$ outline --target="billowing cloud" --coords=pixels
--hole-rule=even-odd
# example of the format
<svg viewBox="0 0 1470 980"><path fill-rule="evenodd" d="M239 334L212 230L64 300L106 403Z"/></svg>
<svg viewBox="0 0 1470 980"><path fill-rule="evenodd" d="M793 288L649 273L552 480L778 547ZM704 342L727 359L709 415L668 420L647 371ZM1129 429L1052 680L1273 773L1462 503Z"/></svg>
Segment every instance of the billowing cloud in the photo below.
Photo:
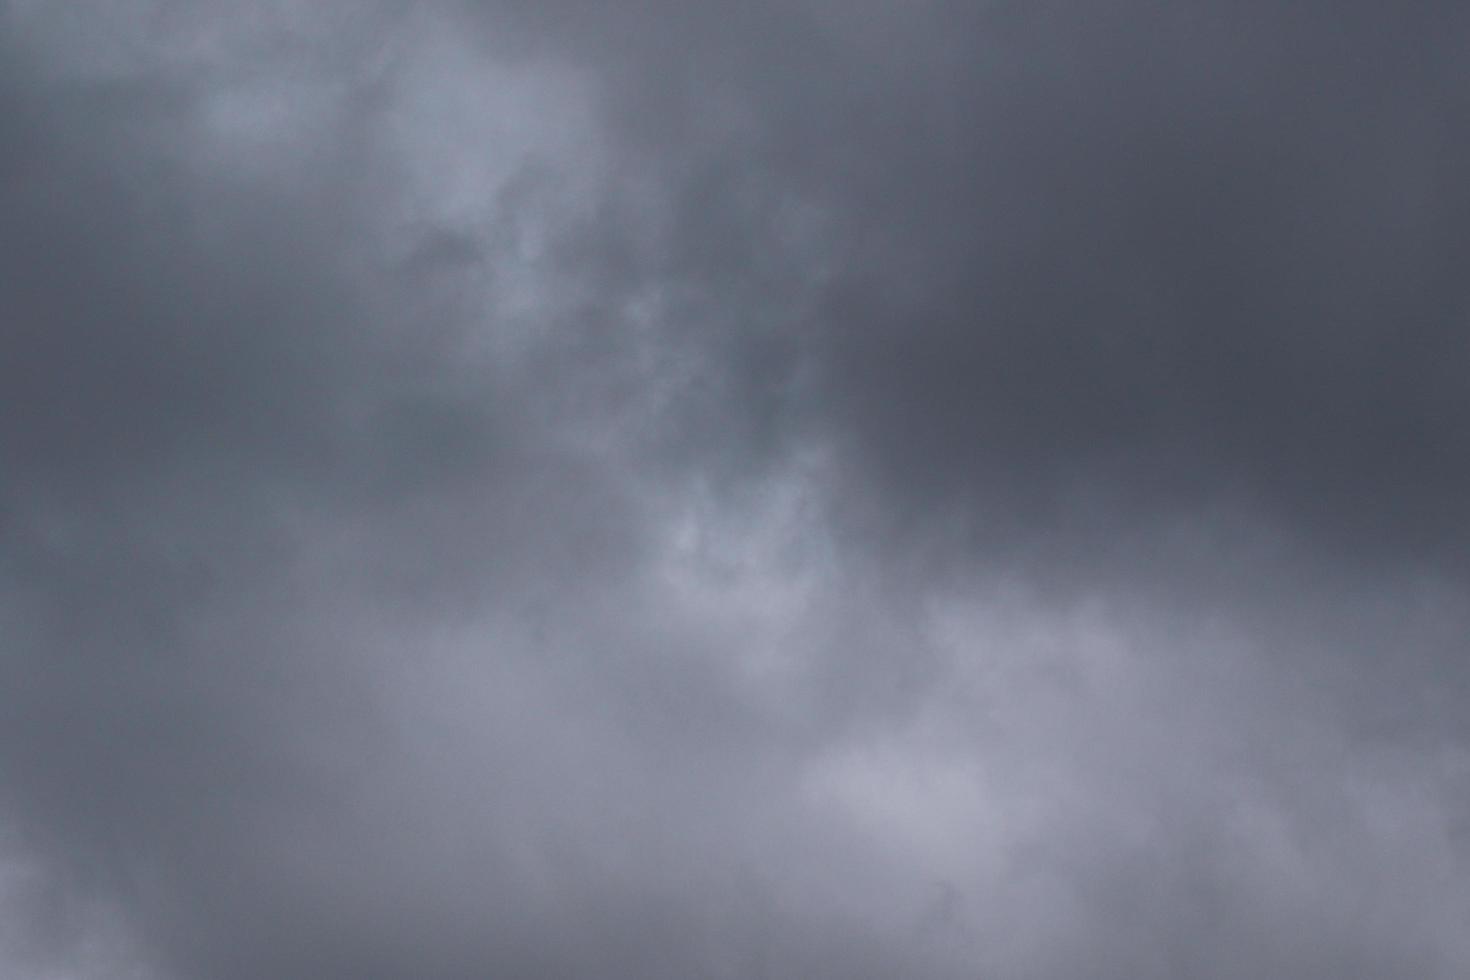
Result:
<svg viewBox="0 0 1470 980"><path fill-rule="evenodd" d="M1466 401L1460 386L1463 15L1451 5L848 2L86 3L0 6L0 973L39 978L898 977L1451 977L1465 974L1470 745L1464 723Z"/></svg>

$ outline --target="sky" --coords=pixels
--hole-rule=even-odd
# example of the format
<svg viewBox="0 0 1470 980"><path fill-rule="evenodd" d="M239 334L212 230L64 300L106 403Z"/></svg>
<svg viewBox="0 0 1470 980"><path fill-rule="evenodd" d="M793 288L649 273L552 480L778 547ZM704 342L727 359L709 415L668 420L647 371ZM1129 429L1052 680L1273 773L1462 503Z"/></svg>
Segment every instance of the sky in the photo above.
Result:
<svg viewBox="0 0 1470 980"><path fill-rule="evenodd" d="M1470 339L1469 10L1453 2L1146 0L0 0L0 976L22 980L1248 980L1434 980L1470 976Z"/></svg>

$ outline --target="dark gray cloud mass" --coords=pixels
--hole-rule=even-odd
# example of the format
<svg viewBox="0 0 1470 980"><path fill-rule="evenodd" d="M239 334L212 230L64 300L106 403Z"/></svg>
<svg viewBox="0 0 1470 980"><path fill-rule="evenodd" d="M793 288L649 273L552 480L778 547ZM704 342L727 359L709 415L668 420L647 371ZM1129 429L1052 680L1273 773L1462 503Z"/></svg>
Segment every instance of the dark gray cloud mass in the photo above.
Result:
<svg viewBox="0 0 1470 980"><path fill-rule="evenodd" d="M1455 4L878 1L205 3L0 2L0 976L42 980L326 978L1453 978L1470 972L1470 664L1467 287L1467 14Z"/></svg>

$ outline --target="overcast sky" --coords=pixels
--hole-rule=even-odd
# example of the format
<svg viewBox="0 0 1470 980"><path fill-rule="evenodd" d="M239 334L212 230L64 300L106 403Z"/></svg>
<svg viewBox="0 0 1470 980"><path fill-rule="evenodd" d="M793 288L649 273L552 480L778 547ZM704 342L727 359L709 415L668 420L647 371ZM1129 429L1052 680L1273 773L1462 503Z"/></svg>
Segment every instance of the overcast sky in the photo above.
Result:
<svg viewBox="0 0 1470 980"><path fill-rule="evenodd" d="M1470 972L1470 18L1463 3L1348 0L0 0L0 976L25 980L1458 980Z"/></svg>

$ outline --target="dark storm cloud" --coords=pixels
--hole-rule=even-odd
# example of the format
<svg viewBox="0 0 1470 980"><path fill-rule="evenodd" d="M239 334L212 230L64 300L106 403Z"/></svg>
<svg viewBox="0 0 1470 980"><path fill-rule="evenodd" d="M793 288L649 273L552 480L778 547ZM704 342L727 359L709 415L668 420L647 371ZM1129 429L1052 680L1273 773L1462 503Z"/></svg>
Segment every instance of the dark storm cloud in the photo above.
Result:
<svg viewBox="0 0 1470 980"><path fill-rule="evenodd" d="M1463 724L1462 463L1459 134L1463 17L1447 6L1112 4L501 2L469 5L109 4L80 19L13 1L0 69L0 829L0 967L37 976L246 977L1449 977L1465 970L1467 745Z"/></svg>
<svg viewBox="0 0 1470 980"><path fill-rule="evenodd" d="M1459 232L1464 203L1456 178L1465 149L1457 129L1463 19L1453 6L1223 11L1216 5L918 5L903 19L878 3L862 12L813 4L728 10L642 3L628 9L576 4L515 8L508 37L552 37L609 72L609 103L636 160L666 178L674 208L662 274L700 283L724 299L772 254L793 258L778 237L782 210L800 199L831 219L837 270L809 327L811 367L822 387L819 408L891 492L910 505L994 509L996 523L1042 529L1074 507L1075 487L1099 484L1109 520L1234 499L1345 553L1453 560L1465 487ZM769 291L740 302L739 326L754 331L771 315ZM851 18L892 36L890 45L834 23Z"/></svg>
<svg viewBox="0 0 1470 980"><path fill-rule="evenodd" d="M903 264L899 278L864 268L834 309L828 344L833 384L852 416L863 453L902 495L924 487L923 506L959 501L1036 529L1065 518L1077 488L1105 498L1103 521L1235 498L1350 556L1456 559L1467 412L1461 389L1463 294L1455 271L1463 201L1452 175L1463 152L1453 123L1458 52L1438 40L1455 29L1448 12L1204 20L1134 6L1105 6L1066 25L1012 26L1014 64L995 69L952 125L920 133L921 148L868 193L884 202L885 244Z"/></svg>
<svg viewBox="0 0 1470 980"><path fill-rule="evenodd" d="M1466 409L1459 383L1464 299L1456 273L1464 203L1451 175L1464 151L1452 121L1459 53L1436 40L1457 31L1447 12L1415 11L1396 18L1354 12L1261 25L1179 25L1154 35L1136 17L1097 29L1052 79L1021 80L1003 146L979 147L950 161L943 208L974 215L974 238L931 258L941 279L928 285L918 327L896 343L892 319L879 319L837 354L884 467L934 469L941 492L975 486L996 470L1026 472L1019 493L1066 499L1066 482L1100 477L1109 492L1147 512L1233 496L1345 554L1456 560ZM1112 30L1131 31L1149 43L1108 42ZM928 434L917 451L902 431Z"/></svg>

